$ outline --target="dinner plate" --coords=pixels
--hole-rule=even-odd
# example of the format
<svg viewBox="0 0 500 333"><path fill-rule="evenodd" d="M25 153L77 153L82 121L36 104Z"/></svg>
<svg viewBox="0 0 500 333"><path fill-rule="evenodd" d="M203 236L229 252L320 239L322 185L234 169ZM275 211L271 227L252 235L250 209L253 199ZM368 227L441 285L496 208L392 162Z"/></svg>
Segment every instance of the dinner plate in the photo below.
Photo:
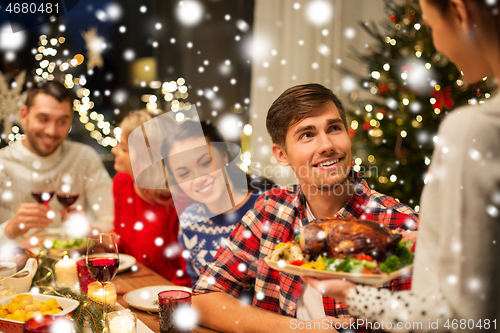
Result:
<svg viewBox="0 0 500 333"><path fill-rule="evenodd" d="M335 278L344 279L356 283L375 286L381 285L404 275L409 275L413 268L413 264L391 273L375 274L366 274L342 272L326 271L292 265L288 264L282 265L275 261L271 261L268 257L264 260L270 267L276 270L293 275L314 277L320 279Z"/></svg>
<svg viewBox="0 0 500 333"><path fill-rule="evenodd" d="M125 254L119 254L119 265L118 272L116 273L121 273L128 270L129 269L134 265L136 264L137 260L133 256Z"/></svg>
<svg viewBox="0 0 500 333"><path fill-rule="evenodd" d="M152 312L158 312L158 293L167 290L179 290L186 291L191 293L193 289L185 287L173 285L161 285L157 286L151 286L142 288L129 292L124 295L124 300L131 306L140 310Z"/></svg>

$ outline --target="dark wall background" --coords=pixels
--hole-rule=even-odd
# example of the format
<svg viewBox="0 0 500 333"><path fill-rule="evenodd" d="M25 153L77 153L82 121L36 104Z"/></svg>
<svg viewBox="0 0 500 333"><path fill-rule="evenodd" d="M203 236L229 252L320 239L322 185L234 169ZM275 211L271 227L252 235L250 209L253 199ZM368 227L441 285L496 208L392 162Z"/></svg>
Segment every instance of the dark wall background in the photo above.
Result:
<svg viewBox="0 0 500 333"><path fill-rule="evenodd" d="M198 25L190 27L181 24L174 13L180 1L174 0L123 0L119 1L99 0L85 0L78 3L76 7L53 22L25 30L26 42L16 53L16 59L12 61L5 59L6 51L0 49L0 70L12 80L23 69L28 70L27 81L32 80L38 65L31 50L38 47L39 35L46 34L49 38L63 36L67 39L60 50L68 49L69 55L64 57L60 51L57 56L65 60L79 53L86 56L85 42L80 33L93 27L97 27L99 36L104 37L107 45L103 53L104 66L88 72L85 63L66 72L76 77L83 75L88 79L85 87L91 90L91 99L95 104L94 110L103 114L112 125L117 125L129 111L145 108L145 104L140 99L143 94L155 94L162 101L161 90L133 85L130 68L131 62L124 58L124 50L134 50L135 60L146 57L155 57L157 65L157 78L162 82L185 78L189 96L186 101L196 105L202 120L209 119L215 123L220 116L231 112L238 113L247 123L248 119L248 105L245 101L250 95L251 62L250 55L245 52L245 45L251 40L253 18L254 0L200 0L204 10L203 18ZM101 147L89 134L75 116L69 139L88 144L95 148L101 156L110 174L114 175L112 155L109 148ZM110 4L118 4L122 11L121 19L100 21L96 15L97 11L105 11ZM197 93L215 87L219 88L210 99ZM0 0L0 26L9 23ZM120 104L113 97L119 91L126 91L126 99ZM226 60L230 60L229 72L221 72L220 67ZM237 27L237 20L245 21L248 28L243 31ZM157 22L162 23L162 30L154 29ZM159 107L166 111L167 103L159 103ZM138 9L145 5L147 10L144 14ZM66 27L64 32L59 31L60 24ZM119 31L123 25L126 29L125 34ZM109 97L104 94L107 89L112 93ZM205 67L203 72L197 71L200 66ZM230 79L235 79L237 84L231 84ZM237 103L241 105L240 110L234 107ZM176 42L172 44L170 38L175 38ZM193 44L192 48L187 47L188 42ZM0 147L7 141L1 140ZM225 19L226 14L230 16L230 20ZM158 47L152 46L156 40Z"/></svg>

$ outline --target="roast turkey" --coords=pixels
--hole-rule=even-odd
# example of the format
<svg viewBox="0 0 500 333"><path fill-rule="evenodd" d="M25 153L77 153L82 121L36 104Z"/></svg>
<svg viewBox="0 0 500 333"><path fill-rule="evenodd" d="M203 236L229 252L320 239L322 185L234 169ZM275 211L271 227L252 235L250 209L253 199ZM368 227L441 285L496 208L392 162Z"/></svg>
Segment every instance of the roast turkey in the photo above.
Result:
<svg viewBox="0 0 500 333"><path fill-rule="evenodd" d="M383 224L366 220L327 218L315 220L304 227L300 236L300 240L299 244L304 254L313 257L321 254L330 258L345 258L350 255L362 253L369 255L379 261L383 261L388 257L394 254L396 246L403 236L392 232L388 227Z"/></svg>

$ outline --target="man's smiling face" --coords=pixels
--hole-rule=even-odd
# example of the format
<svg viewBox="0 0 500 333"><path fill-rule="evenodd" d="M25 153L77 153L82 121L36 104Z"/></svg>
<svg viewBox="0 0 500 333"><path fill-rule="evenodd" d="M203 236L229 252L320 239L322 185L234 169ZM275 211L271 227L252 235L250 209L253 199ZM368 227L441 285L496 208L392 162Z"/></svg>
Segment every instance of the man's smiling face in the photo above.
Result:
<svg viewBox="0 0 500 333"><path fill-rule="evenodd" d="M30 151L40 156L47 156L53 153L57 148L66 138L72 123L73 113L71 101L65 100L60 102L55 98L44 93L40 93L34 97L33 103L29 109L25 105L21 110L21 119L26 128L25 133L27 139L22 142Z"/></svg>
<svg viewBox="0 0 500 333"><path fill-rule="evenodd" d="M345 128L338 110L333 101L328 101L320 108L310 113L310 115L288 128L286 136L285 149L276 144L273 145L273 153L278 162L282 165L292 167L301 185L313 185L319 189L328 191L339 185L344 184L350 171L351 161L351 140Z"/></svg>

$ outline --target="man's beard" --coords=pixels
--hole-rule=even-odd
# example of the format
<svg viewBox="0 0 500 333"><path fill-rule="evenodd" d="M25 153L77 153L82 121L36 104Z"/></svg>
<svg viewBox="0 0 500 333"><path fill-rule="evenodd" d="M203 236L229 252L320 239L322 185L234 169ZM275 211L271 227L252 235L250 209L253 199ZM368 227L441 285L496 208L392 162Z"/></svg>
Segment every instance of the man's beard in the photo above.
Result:
<svg viewBox="0 0 500 333"><path fill-rule="evenodd" d="M40 148L37 141L36 140L36 136L37 135L33 136L27 133L26 136L27 140L29 141L30 145L32 148L39 156L44 157L51 155L59 146L61 144L59 144L52 149L52 151L48 152L48 153L40 149Z"/></svg>
<svg viewBox="0 0 500 333"><path fill-rule="evenodd" d="M349 177L350 169L348 167L348 171L344 173L343 171L337 173L336 175L340 175L342 178L338 181L333 184L329 184L324 182L323 179L320 179L320 184L316 184L316 186L320 191L325 192L334 192L344 186L347 182Z"/></svg>

